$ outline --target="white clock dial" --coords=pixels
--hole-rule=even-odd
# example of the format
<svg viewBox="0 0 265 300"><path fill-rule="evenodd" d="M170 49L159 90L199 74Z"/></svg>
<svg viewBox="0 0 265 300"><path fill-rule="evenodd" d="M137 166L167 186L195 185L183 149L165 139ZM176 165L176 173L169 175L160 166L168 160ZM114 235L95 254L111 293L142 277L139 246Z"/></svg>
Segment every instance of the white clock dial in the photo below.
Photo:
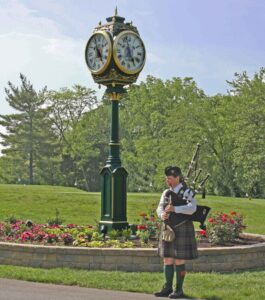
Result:
<svg viewBox="0 0 265 300"><path fill-rule="evenodd" d="M139 36L139 35L131 31L124 31L119 34L114 41L113 52L115 62L119 69L124 72L130 74L134 74L140 72L144 65L145 61L145 48L143 42Z"/></svg>
<svg viewBox="0 0 265 300"><path fill-rule="evenodd" d="M105 71L108 66L109 65L112 53L112 46L110 38L106 32L104 32L98 31L92 35L87 44L85 52L85 57L87 65L91 72L95 74L99 74Z"/></svg>

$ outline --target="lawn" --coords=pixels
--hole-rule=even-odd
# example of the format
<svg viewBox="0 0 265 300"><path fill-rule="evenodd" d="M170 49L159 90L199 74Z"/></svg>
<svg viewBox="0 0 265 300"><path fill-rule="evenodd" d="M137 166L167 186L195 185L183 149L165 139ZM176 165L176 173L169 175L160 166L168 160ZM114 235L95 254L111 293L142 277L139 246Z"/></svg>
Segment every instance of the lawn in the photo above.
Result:
<svg viewBox="0 0 265 300"><path fill-rule="evenodd" d="M48 218L55 217L55 209L58 209L65 224L72 223L80 225L94 224L100 217L100 193L89 193L73 188L64 187L44 186L0 185L0 221L12 215L22 219L31 219L35 222L42 223L46 222ZM234 210L243 214L245 218L247 226L246 232L265 234L265 223L264 218L265 204L265 200L259 199L253 199L212 196L207 196L207 199L203 199L198 195L197 200L199 204L204 204L210 206L213 212L220 210L227 212ZM139 218L139 214L146 211L152 204L156 207L160 198L160 193L128 193L128 200L127 215L129 223L136 223ZM199 223L194 223L197 228Z"/></svg>
<svg viewBox="0 0 265 300"><path fill-rule="evenodd" d="M32 281L70 285L77 285L83 287L88 287L117 290L136 292L151 293L160 289L164 282L163 274L158 272L154 273L145 272L139 273L130 273L114 271L97 271L81 270L65 268L46 269L21 267L13 266L0 266L0 277ZM265 294L264 284L265 280L265 270L256 270L243 272L225 274L217 273L198 273L188 272L184 282L184 287L185 291L189 296L204 299L219 300L223 299L228 300L265 300Z"/></svg>
<svg viewBox="0 0 265 300"><path fill-rule="evenodd" d="M59 210L61 217L65 220L63 224L72 223L81 225L94 224L100 218L100 193L89 193L73 188L46 186L0 185L0 221L12 215L22 219L31 219L35 222L44 223L50 218L55 216L55 208ZM0 265L0 277L59 284L74 285L88 287L139 292L152 293L160 288L164 281L162 273L151 273L145 272L137 273L94 271L64 268L46 269ZM212 300L230 299L232 300L265 299L265 291L264 287L265 277L265 270L252 270L254 271L236 272L224 274L220 273L197 273L189 272L185 279L184 288L189 296ZM198 203L210 206L213 212L220 210L227 212L236 211L242 213L245 217L247 227L246 232L265 234L265 224L264 219L265 201L261 199L247 199L213 196L209 196L203 200L198 196ZM128 223L137 223L140 213L145 212L152 204L156 207L160 197L160 193L128 193ZM194 223L197 228L199 225Z"/></svg>

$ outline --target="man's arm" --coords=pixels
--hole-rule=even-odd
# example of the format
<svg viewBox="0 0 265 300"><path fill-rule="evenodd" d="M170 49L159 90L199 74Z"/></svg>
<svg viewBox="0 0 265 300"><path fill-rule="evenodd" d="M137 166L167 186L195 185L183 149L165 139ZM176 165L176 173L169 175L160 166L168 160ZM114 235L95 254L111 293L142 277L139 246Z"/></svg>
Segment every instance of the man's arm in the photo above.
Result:
<svg viewBox="0 0 265 300"><path fill-rule="evenodd" d="M156 211L159 218L162 219L162 213L164 213L165 212L164 207L164 198L166 191L166 189L162 194L160 200L160 202L159 203Z"/></svg>
<svg viewBox="0 0 265 300"><path fill-rule="evenodd" d="M191 215L196 211L197 207L197 203L196 199L192 196L193 194L193 192L191 190L187 189L184 193L183 198L184 198L190 201L189 202L187 205L175 206L174 205L174 209L175 213L179 213Z"/></svg>

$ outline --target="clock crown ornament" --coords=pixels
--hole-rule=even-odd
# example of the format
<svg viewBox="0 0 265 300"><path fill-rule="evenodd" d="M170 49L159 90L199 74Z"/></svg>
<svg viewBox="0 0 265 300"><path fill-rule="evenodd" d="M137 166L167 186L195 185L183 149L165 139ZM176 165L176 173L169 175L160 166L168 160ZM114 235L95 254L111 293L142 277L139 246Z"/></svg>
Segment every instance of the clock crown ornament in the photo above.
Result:
<svg viewBox="0 0 265 300"><path fill-rule="evenodd" d="M143 42L136 27L130 22L124 22L125 18L118 15L117 7L116 7L114 16L106 18L107 23L103 24L100 22L95 28L92 35L88 40L85 51L85 55L86 63L90 71L95 82L107 86L107 92L114 87L124 93L123 86L134 83L137 79L144 66L146 58L146 50Z"/></svg>

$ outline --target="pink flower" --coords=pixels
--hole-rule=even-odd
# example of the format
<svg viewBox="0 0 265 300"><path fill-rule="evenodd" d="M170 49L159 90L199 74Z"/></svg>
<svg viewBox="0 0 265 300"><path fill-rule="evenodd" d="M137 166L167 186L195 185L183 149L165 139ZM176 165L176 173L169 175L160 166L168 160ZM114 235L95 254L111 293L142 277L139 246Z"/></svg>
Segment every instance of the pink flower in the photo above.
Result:
<svg viewBox="0 0 265 300"><path fill-rule="evenodd" d="M214 218L210 218L208 221L209 223L213 223L215 221Z"/></svg>
<svg viewBox="0 0 265 300"><path fill-rule="evenodd" d="M224 222L228 220L227 219L225 215L224 214L221 218L223 222L224 220Z"/></svg>

